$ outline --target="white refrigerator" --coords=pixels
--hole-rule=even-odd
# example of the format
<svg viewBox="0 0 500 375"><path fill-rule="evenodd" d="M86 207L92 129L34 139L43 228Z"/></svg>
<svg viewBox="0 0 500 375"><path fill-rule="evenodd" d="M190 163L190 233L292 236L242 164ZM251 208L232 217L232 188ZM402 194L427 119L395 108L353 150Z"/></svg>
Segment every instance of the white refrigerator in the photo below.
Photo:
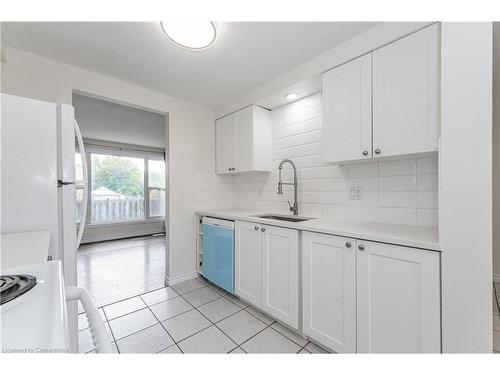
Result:
<svg viewBox="0 0 500 375"><path fill-rule="evenodd" d="M77 286L77 251L84 228L86 208L87 186L87 170L83 143L80 131L74 117L74 108L69 105L52 103L5 94L1 94L1 121L0 125L1 149L1 210L0 233L4 234L30 231L47 230L51 231L49 258L62 260L65 285ZM69 302L68 307L68 316L72 351L77 349L77 302ZM84 198L81 223L77 231L75 212L76 200L76 188L78 184L82 185ZM82 157L82 170L76 173L82 177L82 181L75 181L75 153L77 144Z"/></svg>

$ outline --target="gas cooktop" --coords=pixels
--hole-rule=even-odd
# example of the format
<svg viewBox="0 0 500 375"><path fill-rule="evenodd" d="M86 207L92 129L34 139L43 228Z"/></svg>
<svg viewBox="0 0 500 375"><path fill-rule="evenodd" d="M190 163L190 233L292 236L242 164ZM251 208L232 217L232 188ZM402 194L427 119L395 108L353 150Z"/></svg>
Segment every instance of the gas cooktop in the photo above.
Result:
<svg viewBox="0 0 500 375"><path fill-rule="evenodd" d="M20 296L28 291L33 288L36 284L36 277L30 275L22 274L17 275L4 275L0 276L0 305L8 302Z"/></svg>

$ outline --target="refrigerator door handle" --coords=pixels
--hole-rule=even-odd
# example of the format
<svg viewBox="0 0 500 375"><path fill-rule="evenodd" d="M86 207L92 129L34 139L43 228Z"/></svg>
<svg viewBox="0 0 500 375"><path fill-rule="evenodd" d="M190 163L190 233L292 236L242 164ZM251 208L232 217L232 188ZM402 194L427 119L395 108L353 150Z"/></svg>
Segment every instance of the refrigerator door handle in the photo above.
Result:
<svg viewBox="0 0 500 375"><path fill-rule="evenodd" d="M73 185L76 183L74 182L68 182L58 179L57 182L57 187L59 188L66 185Z"/></svg>
<svg viewBox="0 0 500 375"><path fill-rule="evenodd" d="M87 160L83 140L77 121L74 119L75 132L78 143L81 156L83 173L82 175L83 179L83 198L82 211L79 228L76 240L76 245L75 250L78 250L82 238L85 225L88 201L88 171Z"/></svg>

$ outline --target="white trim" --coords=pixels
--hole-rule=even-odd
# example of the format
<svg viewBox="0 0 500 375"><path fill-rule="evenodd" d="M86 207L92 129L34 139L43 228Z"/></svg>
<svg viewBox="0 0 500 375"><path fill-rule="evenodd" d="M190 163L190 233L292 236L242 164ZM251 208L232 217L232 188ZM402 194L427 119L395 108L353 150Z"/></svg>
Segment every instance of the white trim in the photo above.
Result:
<svg viewBox="0 0 500 375"><path fill-rule="evenodd" d="M146 229L136 231L132 231L120 232L112 234L107 234L91 236L84 236L82 240L82 244L105 241L135 237L144 236L161 233L163 233L156 228L152 228ZM86 229L88 233L88 228L86 228Z"/></svg>
<svg viewBox="0 0 500 375"><path fill-rule="evenodd" d="M89 223L85 225L85 228L95 228L116 227L137 224L147 224L152 223L165 222L165 218L163 217L151 217L153 218L145 219L141 219L117 222L111 222L93 223ZM79 226L79 223L76 225Z"/></svg>
<svg viewBox="0 0 500 375"><path fill-rule="evenodd" d="M497 274L493 273L493 281L496 283L500 283L500 274Z"/></svg>
<svg viewBox="0 0 500 375"><path fill-rule="evenodd" d="M198 272L194 272L188 273L181 275L173 277L169 277L165 274L165 285L171 286L188 280L193 279L198 277Z"/></svg>

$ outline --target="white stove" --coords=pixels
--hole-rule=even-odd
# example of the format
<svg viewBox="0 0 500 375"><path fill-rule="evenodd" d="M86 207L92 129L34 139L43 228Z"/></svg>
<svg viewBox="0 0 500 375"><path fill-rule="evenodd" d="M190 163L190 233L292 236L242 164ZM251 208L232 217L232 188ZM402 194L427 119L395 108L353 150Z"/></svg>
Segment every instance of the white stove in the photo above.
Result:
<svg viewBox="0 0 500 375"><path fill-rule="evenodd" d="M1 339L0 343L3 353L64 353L70 351L70 345L64 281L60 260L0 270L2 276L8 276L2 286L2 293L0 311ZM21 282L16 287L16 282Z"/></svg>

